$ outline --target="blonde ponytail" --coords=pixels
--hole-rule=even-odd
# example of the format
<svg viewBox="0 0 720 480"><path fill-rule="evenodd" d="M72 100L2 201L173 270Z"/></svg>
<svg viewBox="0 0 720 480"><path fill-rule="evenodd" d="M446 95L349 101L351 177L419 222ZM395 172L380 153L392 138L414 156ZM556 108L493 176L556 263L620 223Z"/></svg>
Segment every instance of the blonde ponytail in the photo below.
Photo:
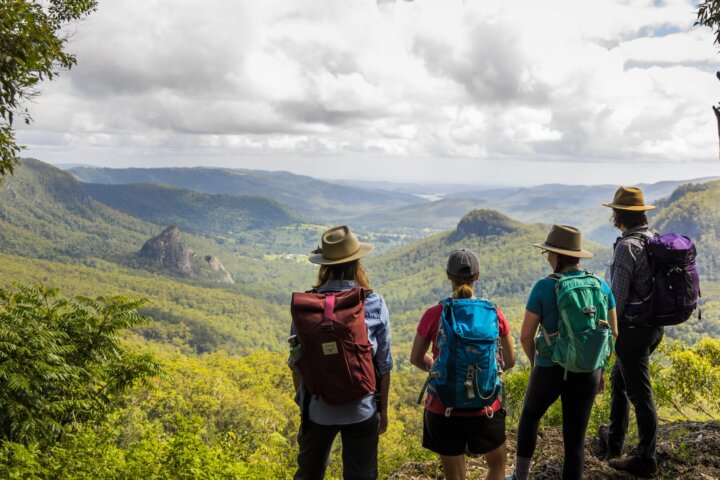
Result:
<svg viewBox="0 0 720 480"><path fill-rule="evenodd" d="M473 286L478 279L480 275L475 275L471 277L458 277L448 274L448 279L452 282L453 286L452 299L465 299L475 297Z"/></svg>

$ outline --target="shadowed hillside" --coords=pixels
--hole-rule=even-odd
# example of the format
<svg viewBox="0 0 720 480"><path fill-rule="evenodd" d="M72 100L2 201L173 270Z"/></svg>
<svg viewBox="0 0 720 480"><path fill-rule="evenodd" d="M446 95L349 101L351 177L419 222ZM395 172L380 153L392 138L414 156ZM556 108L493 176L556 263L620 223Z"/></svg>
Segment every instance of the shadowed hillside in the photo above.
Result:
<svg viewBox="0 0 720 480"><path fill-rule="evenodd" d="M207 168L139 168L117 169L81 167L70 169L71 173L84 182L110 184L163 184L203 193L260 196L268 197L290 206L307 215L324 219L334 216L341 218L380 207L395 206L421 202L418 198L411 195L343 186L287 172L275 172L235 169Z"/></svg>
<svg viewBox="0 0 720 480"><path fill-rule="evenodd" d="M83 184L83 188L95 199L111 207L141 219L162 225L177 224L185 230L197 233L226 235L251 229L272 228L300 222L300 217L278 202L265 197L205 194L163 185L136 184L122 185L92 184Z"/></svg>

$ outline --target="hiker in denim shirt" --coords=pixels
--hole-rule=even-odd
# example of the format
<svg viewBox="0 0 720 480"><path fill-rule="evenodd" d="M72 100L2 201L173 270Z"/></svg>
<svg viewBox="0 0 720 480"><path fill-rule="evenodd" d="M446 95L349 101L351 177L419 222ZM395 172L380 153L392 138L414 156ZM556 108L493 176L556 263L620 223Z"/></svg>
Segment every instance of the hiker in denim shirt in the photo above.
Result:
<svg viewBox="0 0 720 480"><path fill-rule="evenodd" d="M607 274L607 278L617 302L619 333L616 344L616 361L610 374L611 388L611 400L610 423L599 427L598 434L600 449L610 459L609 466L640 476L652 476L658 471L655 455L658 420L650 380L650 357L662 340L664 333L663 327L646 325L642 317L648 315L648 302L653 286L652 274L648 260L644 242L654 235L649 229L645 212L656 207L645 204L642 190L634 187L619 187L612 203L602 204L613 209L613 224L623 233L614 246L613 259ZM629 404L634 406L638 430L638 443L635 454L620 458L629 424Z"/></svg>
<svg viewBox="0 0 720 480"><path fill-rule="evenodd" d="M298 468L294 480L323 479L325 474L333 441L339 431L341 435L343 450L343 470L345 478L373 480L377 478L377 449L379 436L387 430L387 411L390 374L393 364L390 348L390 331L388 310L382 296L373 292L368 295L365 302L365 320L369 342L371 343L380 395L380 402L376 401L375 395L370 393L362 398L340 405L329 404L320 396L310 394L302 384L302 378L291 355L287 363L293 372L293 379L296 392L295 400L303 412L303 424L298 435ZM323 234L323 247L309 259L320 266L316 288L318 293L340 292L359 287L369 289L369 282L359 258L369 253L374 248L370 244L359 242L346 226L330 229ZM297 334L294 322L291 327L291 335Z"/></svg>

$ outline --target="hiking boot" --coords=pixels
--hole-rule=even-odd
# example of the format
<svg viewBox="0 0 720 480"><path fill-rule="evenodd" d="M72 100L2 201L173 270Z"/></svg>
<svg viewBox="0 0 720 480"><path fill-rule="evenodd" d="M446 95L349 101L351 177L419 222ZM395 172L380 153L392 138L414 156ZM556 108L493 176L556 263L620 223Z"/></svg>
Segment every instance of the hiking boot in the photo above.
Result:
<svg viewBox="0 0 720 480"><path fill-rule="evenodd" d="M609 444L609 426L604 424L600 425L598 429L596 442L597 456L604 458L608 460L616 458L620 456L620 451L611 450Z"/></svg>
<svg viewBox="0 0 720 480"><path fill-rule="evenodd" d="M609 464L613 469L625 471L639 477L653 477L657 472L657 463L655 457L645 458L637 456L623 456L625 457L610 460Z"/></svg>

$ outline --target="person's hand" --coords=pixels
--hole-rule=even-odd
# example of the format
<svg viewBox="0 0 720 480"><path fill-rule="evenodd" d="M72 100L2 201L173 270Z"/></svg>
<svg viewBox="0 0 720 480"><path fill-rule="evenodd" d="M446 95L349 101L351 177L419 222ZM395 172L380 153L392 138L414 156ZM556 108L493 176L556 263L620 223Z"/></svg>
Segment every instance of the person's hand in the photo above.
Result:
<svg viewBox="0 0 720 480"><path fill-rule="evenodd" d="M431 371L433 363L434 363L433 357L427 354L426 354L423 359L426 367L426 371L429 372Z"/></svg>
<svg viewBox="0 0 720 480"><path fill-rule="evenodd" d="M605 390L605 376L604 371L602 371L600 380L596 394L599 395L603 394Z"/></svg>
<svg viewBox="0 0 720 480"><path fill-rule="evenodd" d="M384 434L387 430L388 425L388 421L387 412L381 412L379 413L379 417L378 434L380 435Z"/></svg>

